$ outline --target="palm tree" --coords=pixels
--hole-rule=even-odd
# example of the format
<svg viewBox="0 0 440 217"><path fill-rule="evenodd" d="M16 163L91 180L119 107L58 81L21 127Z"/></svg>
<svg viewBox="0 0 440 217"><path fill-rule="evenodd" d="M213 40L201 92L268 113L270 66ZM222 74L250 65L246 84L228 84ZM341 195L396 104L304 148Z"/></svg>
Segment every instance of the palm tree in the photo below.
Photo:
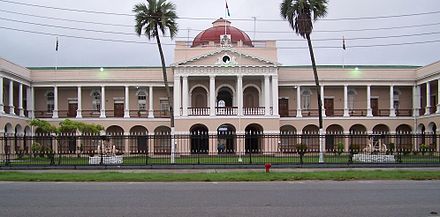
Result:
<svg viewBox="0 0 440 217"><path fill-rule="evenodd" d="M172 97L170 89L168 84L165 60L161 43L160 38L160 32L163 36L168 30L169 36L172 40L176 35L178 30L178 26L176 22L177 17L176 12L176 8L174 4L166 1L167 0L147 0L148 6L144 3L140 3L135 5L133 11L136 13L135 18L136 21L135 30L139 37L143 34L150 40L155 37L157 43L161 59L163 78L169 103L170 117L172 132L175 126L174 121L174 112Z"/></svg>
<svg viewBox="0 0 440 217"><path fill-rule="evenodd" d="M314 76L318 101L319 121L320 136L323 130L322 105L321 96L321 91L318 76L314 54L313 48L310 36L312 32L313 28L313 21L315 21L326 16L327 12L327 8L328 0L285 0L281 3L280 12L282 18L288 21L292 29L299 35L307 40ZM320 161L323 160L323 156L322 152L323 148L322 139L320 139Z"/></svg>

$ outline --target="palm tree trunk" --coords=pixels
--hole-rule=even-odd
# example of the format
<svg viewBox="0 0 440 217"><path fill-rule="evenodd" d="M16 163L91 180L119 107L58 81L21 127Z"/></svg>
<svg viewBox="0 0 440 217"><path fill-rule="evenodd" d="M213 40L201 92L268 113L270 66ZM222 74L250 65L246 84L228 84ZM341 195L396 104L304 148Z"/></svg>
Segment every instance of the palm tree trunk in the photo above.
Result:
<svg viewBox="0 0 440 217"><path fill-rule="evenodd" d="M317 70L312 43L310 38L310 34L307 34L306 37L308 44L309 51L312 64L313 71L314 73L314 77L317 95L318 101L319 120L319 129L321 130L323 127L322 107L321 92L321 90L319 82Z"/></svg>
<svg viewBox="0 0 440 217"><path fill-rule="evenodd" d="M324 143L323 119L322 114L322 107L321 92L316 65L313 49L312 43L310 38L310 34L306 34L307 41L311 59L314 76L317 95L319 116L319 137L318 135L319 141L319 163L324 163L324 152L325 148Z"/></svg>
<svg viewBox="0 0 440 217"><path fill-rule="evenodd" d="M173 100L168 82L164 56L158 31L157 26L155 28L156 34L156 38L159 51L161 59L162 68L163 78L167 95L168 100L169 104L170 116L170 124L172 129L174 129L175 125L174 117Z"/></svg>

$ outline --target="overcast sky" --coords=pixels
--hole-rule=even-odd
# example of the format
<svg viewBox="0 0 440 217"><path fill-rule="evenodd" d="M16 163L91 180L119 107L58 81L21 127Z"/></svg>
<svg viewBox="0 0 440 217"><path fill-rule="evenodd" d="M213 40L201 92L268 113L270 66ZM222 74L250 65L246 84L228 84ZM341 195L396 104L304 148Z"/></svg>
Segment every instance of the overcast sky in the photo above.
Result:
<svg viewBox="0 0 440 217"><path fill-rule="evenodd" d="M439 11L433 14L383 19L339 21L322 20L315 23L315 31L313 35L317 64L342 64L344 59L345 64L362 65L386 64L425 65L440 60L440 43L413 44L409 45L360 48L349 48L353 46L395 44L439 40L440 33L440 0L329 0L328 18L369 17L412 14ZM2 27L64 35L135 41L148 41L145 37L140 38L134 35L109 34L31 25L4 20L5 18L29 22L103 31L134 33L134 17L123 16L81 13L11 4L0 0L0 57L24 66L54 66L58 61L59 66L160 66L159 55L155 44L142 44L107 42L60 37L58 59L55 50L55 36L48 36L1 29ZM288 22L279 22L258 21L266 19L281 19L279 13L280 0L228 0L232 19L257 17L257 33L255 34L256 40L273 39L302 39L289 30ZM199 31L211 27L214 20L225 15L225 0L173 0L177 7L177 12L180 17L213 18L209 20L179 19L179 40L185 40L188 35L192 41ZM82 9L127 14L132 14L133 5L143 1L139 0L62 0L55 1L46 0L6 0L61 8ZM279 62L285 65L309 65L310 61L307 49L279 49ZM51 17L106 23L128 25L119 27L79 23L39 18L10 13L1 10ZM231 24L249 33L250 38L254 37L254 23L250 21L235 21ZM298 41L281 41L277 43L279 47L302 48L308 46L305 40ZM166 44L165 49L167 66L173 62L174 46ZM367 31L349 31L354 30L406 26L411 25L426 25L422 27ZM324 49L318 47L342 47L342 37L346 38L347 51L343 52L342 48L334 49ZM354 38L365 38L389 36L411 35L420 34L416 36L406 36L387 38L350 40ZM333 41L317 41L320 39L338 39ZM170 40L164 39L164 43L173 44ZM274 32L279 33L261 33L261 31ZM324 32L329 30L336 31L332 33Z"/></svg>

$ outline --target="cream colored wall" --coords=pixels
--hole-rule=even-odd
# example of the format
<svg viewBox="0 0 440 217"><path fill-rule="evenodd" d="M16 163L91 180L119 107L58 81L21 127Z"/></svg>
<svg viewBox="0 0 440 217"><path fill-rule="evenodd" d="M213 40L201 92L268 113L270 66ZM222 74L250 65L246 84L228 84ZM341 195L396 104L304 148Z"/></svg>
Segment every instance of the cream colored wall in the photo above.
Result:
<svg viewBox="0 0 440 217"><path fill-rule="evenodd" d="M24 67L18 65L7 60L0 58L0 72L2 71L9 74L13 75L26 80L29 81L31 78L31 71Z"/></svg>
<svg viewBox="0 0 440 217"><path fill-rule="evenodd" d="M340 110L344 109L344 91L343 87L332 87L328 86L330 87L325 87L325 89L324 94L326 98L333 98L334 100L334 110Z"/></svg>
<svg viewBox="0 0 440 217"><path fill-rule="evenodd" d="M371 88L371 97L374 98L378 98L378 108L381 109L389 109L390 107L390 89L389 87L385 87L373 86Z"/></svg>
<svg viewBox="0 0 440 217"><path fill-rule="evenodd" d="M296 110L297 108L297 94L296 96L297 89L293 87L280 87L279 90L279 98L288 98L288 102L289 110Z"/></svg>
<svg viewBox="0 0 440 217"><path fill-rule="evenodd" d="M75 88L58 88L58 110L62 111L66 111L68 110L68 106L69 98L72 99L77 99L77 89Z"/></svg>
<svg viewBox="0 0 440 217"><path fill-rule="evenodd" d="M318 69L319 77L320 81L340 81L344 82L351 81L365 81L374 82L391 81L396 82L400 81L404 82L405 81L414 82L415 76L415 70L402 68L403 69L390 69L386 68L382 69L363 69L361 68L357 71L350 69L333 68L319 67ZM279 82L296 82L313 81L313 72L311 68L307 67L279 67Z"/></svg>
<svg viewBox="0 0 440 217"><path fill-rule="evenodd" d="M53 88L34 88L35 108L36 111L46 111L47 109L47 100L46 93L50 91L53 91Z"/></svg>
<svg viewBox="0 0 440 217"><path fill-rule="evenodd" d="M133 69L129 68L125 69L113 68L106 68L102 73L99 68L87 69L89 68L67 69L60 68L56 71L54 70L32 70L31 77L34 83L44 83L54 84L51 82L88 82L100 83L107 82L126 82L130 83L137 82L158 82L163 83L163 77L162 73L161 68L147 68ZM173 72L171 68L167 68L168 81L171 82L173 81Z"/></svg>
<svg viewBox="0 0 440 217"><path fill-rule="evenodd" d="M251 124L258 124L262 126L265 132L270 132L279 131L279 123L280 125L279 119L269 118L239 118L218 117L216 118L196 118L176 119L176 132L189 132L191 127L197 124L201 124L206 126L211 133L216 133L218 127L224 124L230 124L235 127L237 132L244 132L246 127Z"/></svg>
<svg viewBox="0 0 440 217"><path fill-rule="evenodd" d="M256 66L254 65L261 66L268 66L271 64L263 62L259 60L254 59L245 56L230 52L221 52L221 53L211 56L206 57L186 64L184 65L214 65L218 62L223 60L222 59L225 54L231 57L231 58L235 58L235 61L240 65L251 65Z"/></svg>

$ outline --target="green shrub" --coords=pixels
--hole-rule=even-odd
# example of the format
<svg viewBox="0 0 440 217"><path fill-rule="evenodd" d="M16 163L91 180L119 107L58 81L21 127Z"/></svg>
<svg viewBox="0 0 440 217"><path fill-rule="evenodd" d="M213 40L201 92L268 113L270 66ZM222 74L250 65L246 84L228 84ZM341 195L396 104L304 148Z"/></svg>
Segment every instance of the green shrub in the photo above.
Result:
<svg viewBox="0 0 440 217"><path fill-rule="evenodd" d="M339 156L344 152L345 145L341 142L337 143L337 150L336 151Z"/></svg>

